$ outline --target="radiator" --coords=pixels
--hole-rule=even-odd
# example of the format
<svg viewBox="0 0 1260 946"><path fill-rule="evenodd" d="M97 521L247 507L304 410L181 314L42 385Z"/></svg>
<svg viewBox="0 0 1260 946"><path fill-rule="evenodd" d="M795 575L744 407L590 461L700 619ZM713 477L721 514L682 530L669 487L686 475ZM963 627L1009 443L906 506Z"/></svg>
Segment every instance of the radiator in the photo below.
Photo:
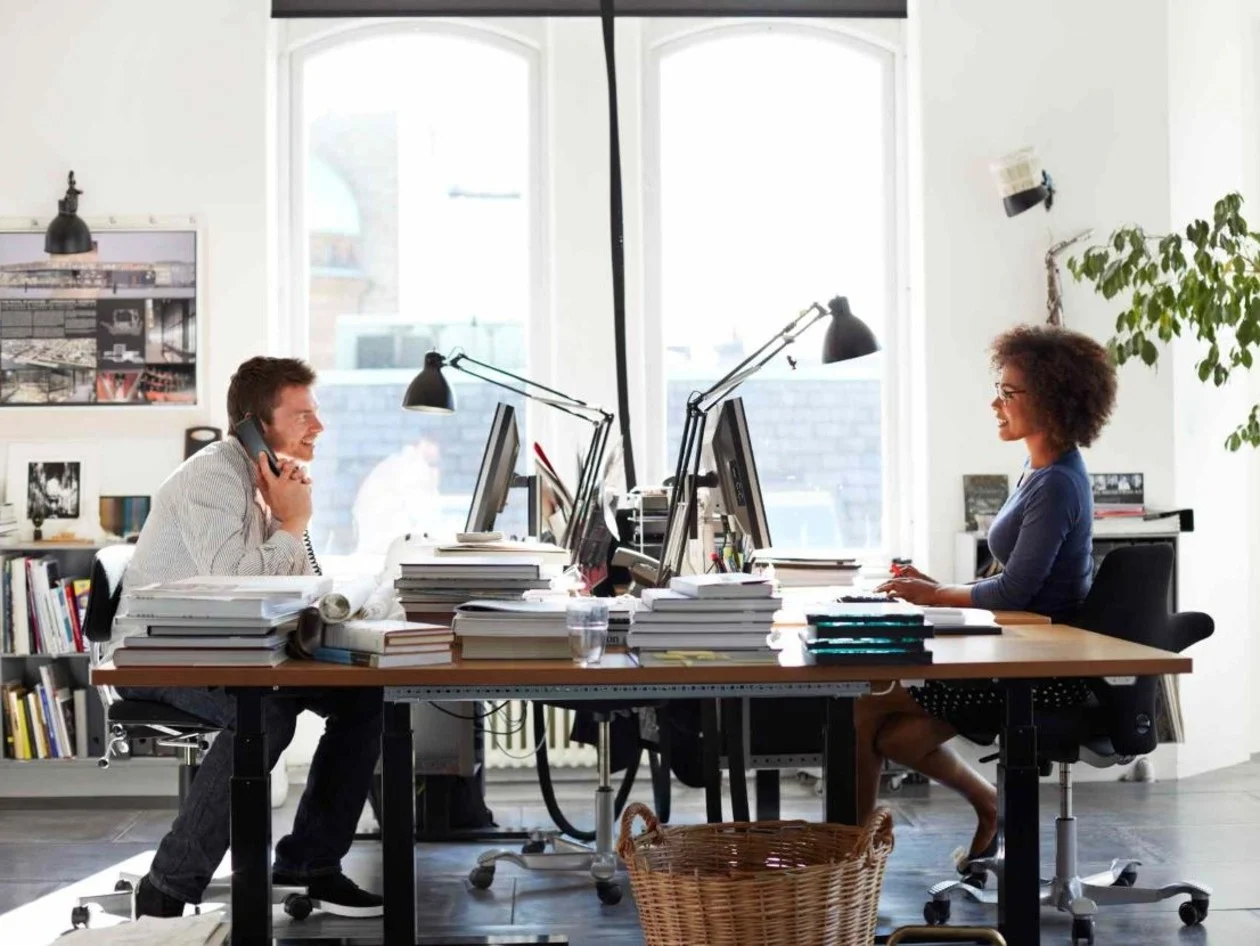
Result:
<svg viewBox="0 0 1260 946"><path fill-rule="evenodd" d="M595 747L572 742L569 737L574 715L572 710L548 706L528 701L513 700L501 711L487 721L485 764L489 768L535 768L533 714L538 711L546 715L546 746L551 767L593 767L597 764Z"/></svg>

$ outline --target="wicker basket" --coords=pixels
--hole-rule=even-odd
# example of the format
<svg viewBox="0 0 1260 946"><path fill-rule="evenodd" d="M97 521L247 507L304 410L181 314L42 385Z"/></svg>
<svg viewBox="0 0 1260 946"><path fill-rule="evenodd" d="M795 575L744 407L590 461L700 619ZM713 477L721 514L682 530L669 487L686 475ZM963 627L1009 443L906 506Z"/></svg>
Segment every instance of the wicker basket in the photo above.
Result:
<svg viewBox="0 0 1260 946"><path fill-rule="evenodd" d="M662 827L650 808L634 802L622 814L618 850L630 877L647 946L868 946L873 940L885 866L893 847L892 816L887 808L876 809L865 828L792 821ZM632 839L629 832L636 816L646 823L646 832Z"/></svg>

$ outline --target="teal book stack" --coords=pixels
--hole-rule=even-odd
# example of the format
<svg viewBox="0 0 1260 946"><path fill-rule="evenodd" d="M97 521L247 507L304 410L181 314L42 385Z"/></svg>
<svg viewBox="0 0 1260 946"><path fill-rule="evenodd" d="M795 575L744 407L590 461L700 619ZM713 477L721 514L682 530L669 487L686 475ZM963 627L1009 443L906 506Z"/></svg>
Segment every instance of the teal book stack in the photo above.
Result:
<svg viewBox="0 0 1260 946"><path fill-rule="evenodd" d="M932 653L926 648L926 641L933 636L933 628L920 608L896 603L838 603L811 610L807 615L810 630L806 646L812 663L824 665L880 665L899 664L922 665L932 663Z"/></svg>

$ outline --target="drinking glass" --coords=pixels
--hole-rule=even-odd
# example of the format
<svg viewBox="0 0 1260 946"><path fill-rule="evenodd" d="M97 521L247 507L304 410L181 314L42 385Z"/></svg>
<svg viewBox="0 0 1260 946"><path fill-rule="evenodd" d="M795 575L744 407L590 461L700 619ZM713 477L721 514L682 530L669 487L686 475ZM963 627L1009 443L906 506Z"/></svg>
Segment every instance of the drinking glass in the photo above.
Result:
<svg viewBox="0 0 1260 946"><path fill-rule="evenodd" d="M608 626L608 605L606 600L592 597L570 599L566 607L566 621L570 651L573 661L583 667L598 665L603 655L607 640Z"/></svg>

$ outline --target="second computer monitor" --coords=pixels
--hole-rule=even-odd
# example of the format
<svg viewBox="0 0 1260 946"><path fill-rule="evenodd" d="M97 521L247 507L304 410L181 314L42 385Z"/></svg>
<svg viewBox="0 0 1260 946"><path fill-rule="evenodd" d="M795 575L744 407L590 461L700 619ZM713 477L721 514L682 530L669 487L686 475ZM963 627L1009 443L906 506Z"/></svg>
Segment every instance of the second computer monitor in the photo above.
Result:
<svg viewBox="0 0 1260 946"><path fill-rule="evenodd" d="M483 455L465 527L466 532L492 532L497 516L505 507L513 479L520 446L520 440L513 407L500 402L496 409Z"/></svg>
<svg viewBox="0 0 1260 946"><path fill-rule="evenodd" d="M713 437L712 445L719 485L727 514L734 516L740 528L756 548L771 548L770 533L742 398L732 398L722 403Z"/></svg>

